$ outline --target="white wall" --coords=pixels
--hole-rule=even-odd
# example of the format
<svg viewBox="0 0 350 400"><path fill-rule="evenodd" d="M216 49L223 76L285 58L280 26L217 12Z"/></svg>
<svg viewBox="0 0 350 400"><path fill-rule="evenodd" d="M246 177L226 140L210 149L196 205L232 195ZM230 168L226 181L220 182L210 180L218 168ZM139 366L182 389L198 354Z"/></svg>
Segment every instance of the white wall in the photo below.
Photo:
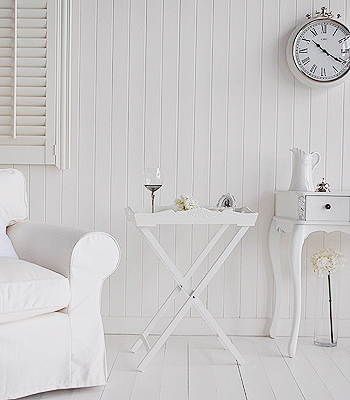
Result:
<svg viewBox="0 0 350 400"><path fill-rule="evenodd" d="M153 315L173 286L173 282L132 225L125 222L124 207L128 204L136 208L150 203L150 195L142 188L142 171L144 167L161 165L166 180L157 197L161 204L169 204L181 193L191 193L203 204L214 204L223 193L233 193L239 205L244 204L260 213L258 225L250 231L202 296L210 311L221 320L230 333L266 334L272 312L273 296L273 279L267 251L267 233L273 210L273 193L275 189L289 189L291 147L299 147L307 151L319 151L323 159L314 174L315 184L324 176L334 190L350 190L350 113L350 83L327 90L312 90L296 82L287 68L285 58L286 41L294 26L303 20L306 14L326 5L343 15L341 21L350 23L350 0L263 0L75 0L74 5L74 41L73 54L72 161L70 170L60 171L54 167L18 166L27 176L30 200L30 218L109 231L119 240L123 255L121 266L105 285L102 304L107 331L139 331L149 316ZM331 245L342 250L350 261L350 239L339 234L325 235L318 233L311 236L304 246L302 281L303 289L303 332L309 333L315 302L315 276L309 262L310 256L322 245ZM163 227L155 232L183 272L214 230L203 227ZM280 333L287 334L291 315L291 289L286 258L287 238L283 238L283 274L285 286ZM350 265L343 272L343 304L349 302ZM191 281L195 284L209 264L205 263ZM342 306L341 317L350 322L350 309ZM189 330L202 331L197 318ZM168 316L178 309L180 302L176 301Z"/></svg>

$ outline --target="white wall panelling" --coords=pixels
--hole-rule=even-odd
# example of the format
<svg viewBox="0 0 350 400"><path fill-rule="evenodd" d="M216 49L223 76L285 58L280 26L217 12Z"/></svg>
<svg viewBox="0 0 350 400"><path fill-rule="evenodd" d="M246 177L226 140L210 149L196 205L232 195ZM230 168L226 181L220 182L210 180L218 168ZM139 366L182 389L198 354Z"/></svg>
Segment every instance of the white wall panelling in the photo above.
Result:
<svg viewBox="0 0 350 400"><path fill-rule="evenodd" d="M38 220L101 229L112 233L119 241L123 255L121 268L105 283L102 306L110 331L118 331L124 319L129 322L140 316L142 323L155 312L173 286L173 282L132 225L125 223L124 208L126 204L137 207L150 204L150 195L142 188L142 171L144 167L160 165L165 173L164 186L155 198L162 204L169 204L181 193L191 193L203 204L214 204L223 193L231 192L240 204L244 204L261 213L257 226L250 231L202 296L210 310L217 318L226 318L228 327L237 325L239 333L266 334L272 307L273 279L267 251L267 232L273 212L273 190L288 189L291 171L289 148L294 146L321 153L323 159L314 174L315 184L324 176L334 190L350 190L350 114L346 112L350 104L350 82L328 90L316 90L305 87L293 78L286 65L285 48L289 34L305 15L325 5L342 15L341 21L349 24L350 0L277 0L224 0L79 0L73 2L72 125L71 169L62 171L50 166L17 166L27 176L30 201L30 218ZM162 227L156 234L184 272L214 230L203 227ZM316 277L310 266L310 256L323 244L341 249L350 261L350 238L337 234L326 236L317 232L306 241L303 253L303 317L310 321L313 315ZM283 279L286 286L283 297L281 333L288 334L291 288L288 284L287 238L283 238ZM342 305L349 303L350 266L343 271ZM194 285L209 264L205 262L192 279ZM350 321L350 309L342 307L340 317ZM181 304L177 302L167 315L171 316ZM133 322L135 330L141 328Z"/></svg>

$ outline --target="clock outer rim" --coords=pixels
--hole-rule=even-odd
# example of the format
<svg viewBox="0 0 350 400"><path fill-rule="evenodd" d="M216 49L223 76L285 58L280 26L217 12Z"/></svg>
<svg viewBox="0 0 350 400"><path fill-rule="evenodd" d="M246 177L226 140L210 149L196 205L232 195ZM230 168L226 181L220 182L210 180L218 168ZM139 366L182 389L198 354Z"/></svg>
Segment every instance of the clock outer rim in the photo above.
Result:
<svg viewBox="0 0 350 400"><path fill-rule="evenodd" d="M350 32L349 28L344 24L338 21L331 18L322 18L316 17L311 19L306 22L304 20L300 25L296 26L289 37L286 48L286 53L287 63L291 72L297 80L309 87L314 88L321 88L332 87L337 86L341 84L350 77L349 70L350 72L350 66L346 73L341 77L331 81L318 81L311 78L304 74L296 65L293 54L293 49L295 40L299 32L307 26L315 21L331 21L343 26L346 30Z"/></svg>

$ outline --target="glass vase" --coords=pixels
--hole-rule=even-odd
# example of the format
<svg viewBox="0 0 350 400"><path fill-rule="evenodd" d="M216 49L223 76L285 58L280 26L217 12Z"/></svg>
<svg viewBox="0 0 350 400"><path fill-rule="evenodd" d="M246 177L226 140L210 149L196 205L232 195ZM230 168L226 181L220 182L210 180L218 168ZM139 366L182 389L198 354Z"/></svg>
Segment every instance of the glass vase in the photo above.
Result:
<svg viewBox="0 0 350 400"><path fill-rule="evenodd" d="M319 275L317 277L317 294L316 315L314 329L314 344L319 346L328 347L333 347L337 345L338 339L338 320L340 282L340 271L336 270L323 277Z"/></svg>

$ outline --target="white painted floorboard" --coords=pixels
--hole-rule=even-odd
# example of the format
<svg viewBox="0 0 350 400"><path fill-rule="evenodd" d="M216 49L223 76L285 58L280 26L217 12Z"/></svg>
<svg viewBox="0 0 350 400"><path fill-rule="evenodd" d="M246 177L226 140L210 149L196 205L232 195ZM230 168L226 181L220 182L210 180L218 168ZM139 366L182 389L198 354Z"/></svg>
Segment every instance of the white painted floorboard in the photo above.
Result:
<svg viewBox="0 0 350 400"><path fill-rule="evenodd" d="M109 376L107 385L102 387L55 391L26 397L25 400L45 400L49 399L62 400L344 400L350 399L350 338L340 338L338 346L334 348L323 348L315 346L310 337L299 337L297 356L293 359L286 357L288 338L278 338L274 340L267 337L232 337L233 342L246 360L246 364L238 366L230 353L223 349L214 336L171 336L143 373L135 370L145 353L141 348L135 355L129 350L137 337L130 335L106 335L107 357Z"/></svg>

